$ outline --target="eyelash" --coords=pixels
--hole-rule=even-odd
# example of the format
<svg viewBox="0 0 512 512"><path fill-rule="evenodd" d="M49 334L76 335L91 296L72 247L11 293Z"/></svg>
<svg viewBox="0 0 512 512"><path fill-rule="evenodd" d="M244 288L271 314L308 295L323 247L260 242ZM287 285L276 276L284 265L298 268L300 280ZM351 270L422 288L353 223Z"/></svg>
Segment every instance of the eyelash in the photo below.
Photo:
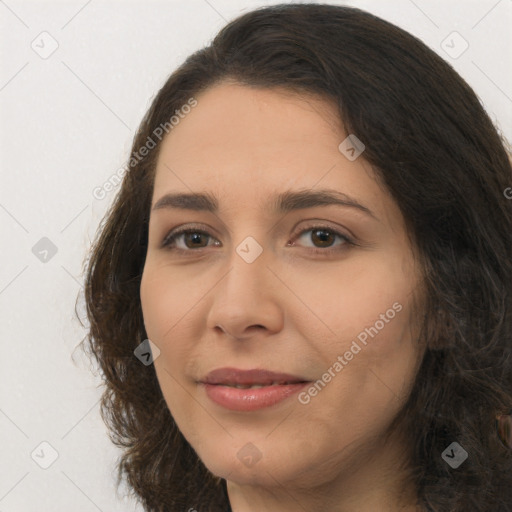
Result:
<svg viewBox="0 0 512 512"><path fill-rule="evenodd" d="M354 240L336 230L331 228L328 226L314 225L299 232L297 236L293 239L299 239L304 234L310 231L325 231L341 238L344 242L341 246L324 248L308 248L309 251L316 254L327 256L333 253L339 253L349 248L349 246L355 246L357 245ZM209 236L207 237L214 238L206 231L192 227L187 227L185 228L180 228L167 234L162 243L161 247L167 250L184 253L197 252L208 247L203 247L196 249L179 249L174 246L177 238L184 234L194 233Z"/></svg>

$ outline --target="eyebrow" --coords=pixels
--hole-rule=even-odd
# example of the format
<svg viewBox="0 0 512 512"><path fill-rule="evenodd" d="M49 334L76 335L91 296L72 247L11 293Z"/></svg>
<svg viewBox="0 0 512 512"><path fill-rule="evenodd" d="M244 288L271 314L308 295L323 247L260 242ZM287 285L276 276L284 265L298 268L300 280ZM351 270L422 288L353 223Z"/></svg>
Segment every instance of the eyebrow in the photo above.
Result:
<svg viewBox="0 0 512 512"><path fill-rule="evenodd" d="M332 189L326 189L314 190L308 189L306 190L286 191L271 197L268 204L272 211L276 214L283 214L296 210L322 206L334 205L353 208L357 209L378 220L374 213L367 207L361 204L353 198L348 195ZM219 204L217 198L209 193L169 193L160 198L153 207L152 210L167 209L182 209L196 211L204 211L217 213L219 209Z"/></svg>

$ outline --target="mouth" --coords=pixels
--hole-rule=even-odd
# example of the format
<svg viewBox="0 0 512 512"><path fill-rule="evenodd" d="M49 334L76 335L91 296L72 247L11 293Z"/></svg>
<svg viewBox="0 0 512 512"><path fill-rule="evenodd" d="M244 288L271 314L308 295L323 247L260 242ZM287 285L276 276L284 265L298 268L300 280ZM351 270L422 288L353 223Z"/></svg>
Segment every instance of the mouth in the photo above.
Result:
<svg viewBox="0 0 512 512"><path fill-rule="evenodd" d="M221 368L211 372L203 379L198 382L204 389L209 399L224 408L235 411L252 411L274 405L284 400L299 391L311 381L301 376L258 369L250 370L241 370L233 368Z"/></svg>
<svg viewBox="0 0 512 512"><path fill-rule="evenodd" d="M245 384L227 383L211 384L214 385L219 385L228 387L232 387L238 389L258 389L266 387L274 386L279 385L288 385L302 383L302 381L298 382L292 381L271 381L273 382L262 384Z"/></svg>
<svg viewBox="0 0 512 512"><path fill-rule="evenodd" d="M262 387L276 385L283 385L310 382L306 378L286 373L279 373L264 369L241 370L234 368L221 368L209 372L205 378L199 382L207 384L228 386L242 389Z"/></svg>

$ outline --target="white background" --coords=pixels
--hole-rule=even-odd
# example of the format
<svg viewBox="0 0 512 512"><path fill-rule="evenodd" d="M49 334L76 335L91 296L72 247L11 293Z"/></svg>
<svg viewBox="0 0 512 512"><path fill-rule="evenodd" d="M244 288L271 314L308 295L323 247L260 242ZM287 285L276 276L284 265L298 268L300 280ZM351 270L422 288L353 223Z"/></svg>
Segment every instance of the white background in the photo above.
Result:
<svg viewBox="0 0 512 512"><path fill-rule="evenodd" d="M74 316L74 303L83 281L82 262L102 216L115 194L115 190L102 200L94 199L92 191L126 163L132 139L142 116L169 74L191 53L208 43L223 25L240 13L275 2L221 0L157 1L26 1L0 0L0 141L0 217L1 255L0 278L0 444L0 512L139 511L132 501L115 496L113 469L119 453L108 440L105 427L99 415L100 379L92 373L80 350L71 355L85 333ZM476 91L489 114L508 139L512 141L512 0L394 0L390 1L358 0L350 2L328 2L358 6L394 23L416 35L455 67ZM455 30L470 44L459 58L451 58L441 47L442 41ZM31 250L45 236L58 248L56 254L43 263ZM42 469L31 456L35 449L40 462L49 462L52 449L42 443L47 441L59 455L50 467ZM44 59L32 47L49 50L53 39L59 44L56 52Z"/></svg>

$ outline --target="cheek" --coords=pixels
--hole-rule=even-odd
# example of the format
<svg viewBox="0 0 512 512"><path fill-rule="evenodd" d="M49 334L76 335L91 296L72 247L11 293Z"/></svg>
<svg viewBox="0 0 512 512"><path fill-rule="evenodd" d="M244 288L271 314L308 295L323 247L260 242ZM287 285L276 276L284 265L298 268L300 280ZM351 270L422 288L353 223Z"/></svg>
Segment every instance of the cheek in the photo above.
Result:
<svg viewBox="0 0 512 512"><path fill-rule="evenodd" d="M420 349L416 342L416 332L411 327L412 312L407 294L402 297L394 294L390 296L384 295L382 301L378 300L371 308L369 304L367 314L359 318L360 324L354 327L349 337L343 339L343 348L337 352L342 353L345 360L352 359L345 364L342 372L353 389L358 389L358 398L372 407L365 408L367 414L371 416L380 409L384 419L389 419L394 415L399 404L406 400L413 385L420 353Z"/></svg>
<svg viewBox="0 0 512 512"><path fill-rule="evenodd" d="M187 417L187 400L190 396L183 390L187 385L180 372L187 358L186 347L174 341L181 339L179 319L184 313L180 313L183 306L178 303L174 294L168 292L168 286L160 279L148 279L146 276L141 284L141 301L146 332L149 339L158 346L160 353L153 363L158 382L167 406L180 430L187 429L187 422L183 423L183 419Z"/></svg>
<svg viewBox="0 0 512 512"><path fill-rule="evenodd" d="M410 266L404 266L402 257L390 256L377 258L368 255L318 274L314 278L303 282L297 293L310 308L306 311L301 307L294 320L307 338L314 341L314 349L323 368L320 373L331 371L333 385L328 384L330 391L324 394L323 404L330 408L333 415L345 414L336 407L340 396L350 410L358 411L360 418L371 417L376 421L376 411L381 411L385 419L394 409L396 399L403 400L408 394L414 378L419 349L416 345L415 330L411 328L413 319L412 296L417 282ZM357 388L357 399L352 395Z"/></svg>
<svg viewBox="0 0 512 512"><path fill-rule="evenodd" d="M146 334L151 341L157 345L160 350L160 355L155 359L154 364L157 377L168 405L171 411L179 410L182 406L183 388L186 384L181 375L181 371L186 361L190 348L188 344L178 341L190 339L190 333L186 332L187 326L186 315L192 306L189 302L195 298L182 293L176 285L176 281L167 276L165 268L147 266L144 271L141 282L140 296Z"/></svg>
<svg viewBox="0 0 512 512"><path fill-rule="evenodd" d="M290 313L295 315L294 320L304 333L309 333L309 339L321 339L324 347L329 347L333 350L339 350L339 340L353 340L360 334L360 340L363 345L365 340L392 338L396 339L410 319L409 306L415 285L414 275L409 268L404 268L401 258L397 259L392 254L377 257L371 253L361 253L358 257L336 264L320 266L313 273L310 269L302 273L302 279L292 279L294 293L300 300Z"/></svg>
<svg viewBox="0 0 512 512"><path fill-rule="evenodd" d="M173 332L180 328L176 325L179 319L186 311L182 292L176 293L176 284L172 285L173 280L166 276L165 269L160 270L151 268L145 268L141 281L140 292L141 304L146 332L149 338L160 346L159 340L163 343L166 338Z"/></svg>

